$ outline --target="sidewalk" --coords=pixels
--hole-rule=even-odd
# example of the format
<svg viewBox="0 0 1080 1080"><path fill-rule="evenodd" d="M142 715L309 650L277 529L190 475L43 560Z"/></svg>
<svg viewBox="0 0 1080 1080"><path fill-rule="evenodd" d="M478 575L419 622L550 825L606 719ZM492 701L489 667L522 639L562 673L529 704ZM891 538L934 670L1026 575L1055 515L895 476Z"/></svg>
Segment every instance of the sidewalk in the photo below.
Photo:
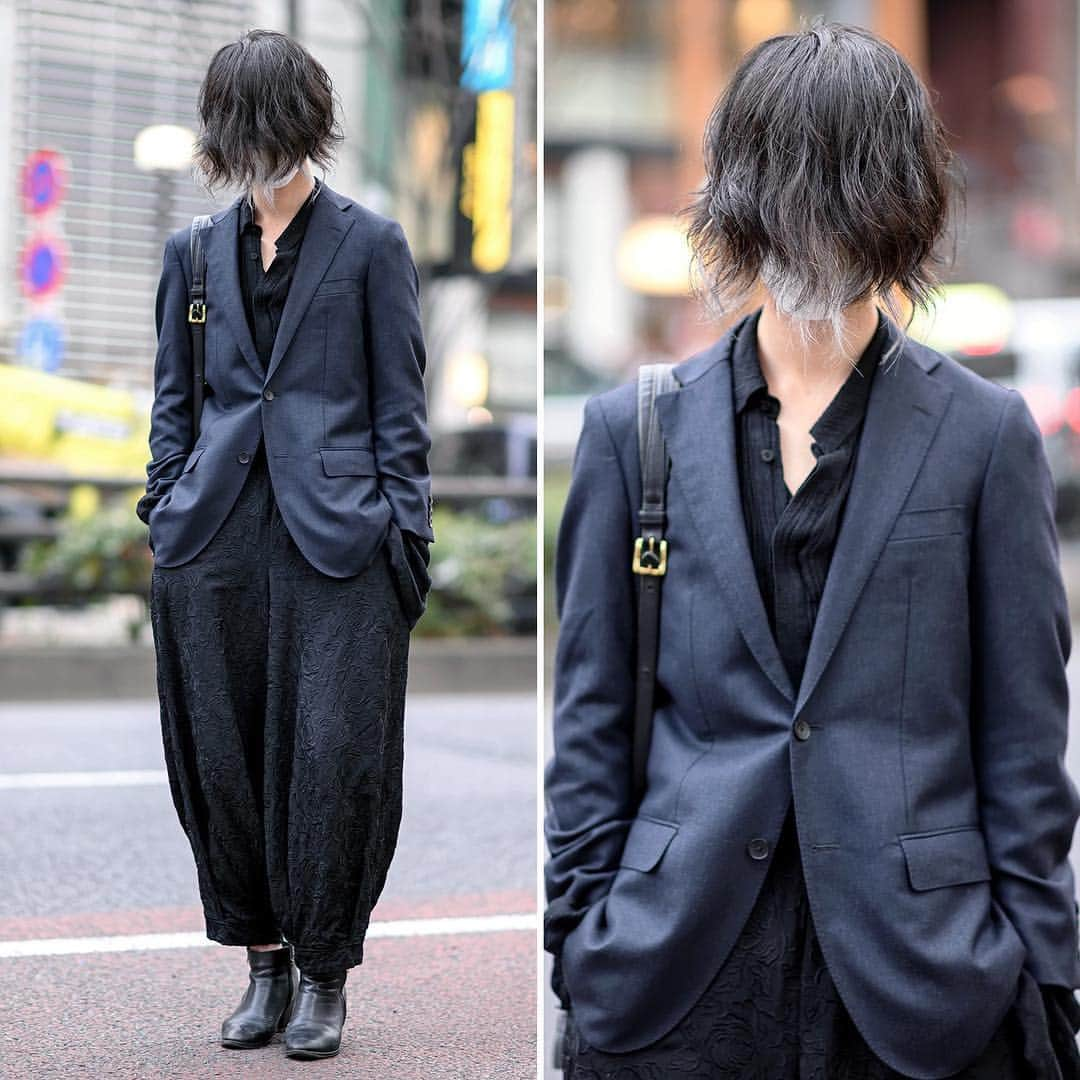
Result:
<svg viewBox="0 0 1080 1080"><path fill-rule="evenodd" d="M155 661L150 626L142 621L140 602L132 597L117 597L85 609L68 611L50 607L9 608L0 612L0 701L120 699L153 698L156 693ZM412 638L409 683L410 693L478 693L533 692L536 684L536 646L533 637L473 638ZM134 622L140 629L134 640L127 627Z"/></svg>

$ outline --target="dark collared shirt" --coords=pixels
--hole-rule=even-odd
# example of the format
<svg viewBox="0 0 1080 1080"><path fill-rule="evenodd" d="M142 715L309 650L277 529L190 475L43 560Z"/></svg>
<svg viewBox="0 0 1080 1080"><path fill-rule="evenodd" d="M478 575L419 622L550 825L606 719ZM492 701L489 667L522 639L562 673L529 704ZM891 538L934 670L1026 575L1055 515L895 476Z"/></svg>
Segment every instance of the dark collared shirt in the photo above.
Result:
<svg viewBox="0 0 1080 1080"><path fill-rule="evenodd" d="M743 513L758 582L779 651L797 691L852 476L852 466L873 377L888 341L888 329L880 310L874 336L810 432L816 464L794 495L788 489L783 476L780 447L779 400L770 393L759 365L756 338L760 309L741 328L735 340L732 359L737 458Z"/></svg>
<svg viewBox="0 0 1080 1080"><path fill-rule="evenodd" d="M293 278L301 244L307 228L313 205L322 183L316 178L312 192L295 214L276 241L276 253L267 271L263 269L261 250L262 227L254 221L251 203L246 197L240 201L239 238L240 277L246 315L258 355L265 371L268 366L283 308Z"/></svg>

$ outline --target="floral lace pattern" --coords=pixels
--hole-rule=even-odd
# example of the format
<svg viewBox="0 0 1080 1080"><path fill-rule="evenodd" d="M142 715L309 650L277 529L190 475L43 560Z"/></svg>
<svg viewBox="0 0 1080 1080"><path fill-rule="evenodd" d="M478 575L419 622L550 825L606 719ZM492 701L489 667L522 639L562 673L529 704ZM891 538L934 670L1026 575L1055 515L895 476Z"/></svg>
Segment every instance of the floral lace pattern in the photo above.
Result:
<svg viewBox="0 0 1080 1080"><path fill-rule="evenodd" d="M689 1014L670 1033L641 1050L619 1054L605 1053L587 1045L568 1016L563 1057L564 1080L886 1080L909 1080L880 1060L867 1046L846 1010L827 970L811 917L792 814L790 809L772 865L750 916L728 960ZM1053 1047L1039 987L1026 969L1022 974L1015 1003L976 1062L955 1076L955 1080L1077 1080L1080 1065L1072 1035L1056 1032ZM1068 1020L1059 1014L1057 1026L1068 1026Z"/></svg>
<svg viewBox="0 0 1080 1080"><path fill-rule="evenodd" d="M294 945L298 967L316 976L360 964L371 910L381 893L396 844L402 808L403 726L409 628L386 547L361 573L342 579L322 574L305 559L289 535L274 498L264 450L261 444L233 509L207 547L185 565L153 568L150 600L163 740L172 799L194 855L209 937L228 945L268 943L283 937Z"/></svg>

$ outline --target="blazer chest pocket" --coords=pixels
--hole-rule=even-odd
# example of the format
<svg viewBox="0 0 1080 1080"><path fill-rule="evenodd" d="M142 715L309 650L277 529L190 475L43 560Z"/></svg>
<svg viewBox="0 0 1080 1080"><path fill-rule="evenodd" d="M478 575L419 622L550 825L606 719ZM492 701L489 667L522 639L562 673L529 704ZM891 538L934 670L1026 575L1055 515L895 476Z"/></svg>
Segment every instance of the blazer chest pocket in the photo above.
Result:
<svg viewBox="0 0 1080 1080"><path fill-rule="evenodd" d="M620 866L648 873L656 868L678 830L678 825L644 817L638 817L633 822L628 833L620 861Z"/></svg>
<svg viewBox="0 0 1080 1080"><path fill-rule="evenodd" d="M365 447L333 448L326 447L320 450L324 472L329 476L359 475L366 476L377 476L374 452Z"/></svg>
<svg viewBox="0 0 1080 1080"><path fill-rule="evenodd" d="M909 880L913 890L922 891L943 887L991 880L991 873L983 834L978 826L964 826L930 832L905 834L897 836L905 857Z"/></svg>
<svg viewBox="0 0 1080 1080"><path fill-rule="evenodd" d="M964 533L966 528L966 512L964 506L958 504L944 506L906 510L900 513L888 538L888 542L922 539Z"/></svg>
<svg viewBox="0 0 1080 1080"><path fill-rule="evenodd" d="M327 279L319 285L313 294L313 298L340 295L360 292L362 287L358 279L351 278Z"/></svg>

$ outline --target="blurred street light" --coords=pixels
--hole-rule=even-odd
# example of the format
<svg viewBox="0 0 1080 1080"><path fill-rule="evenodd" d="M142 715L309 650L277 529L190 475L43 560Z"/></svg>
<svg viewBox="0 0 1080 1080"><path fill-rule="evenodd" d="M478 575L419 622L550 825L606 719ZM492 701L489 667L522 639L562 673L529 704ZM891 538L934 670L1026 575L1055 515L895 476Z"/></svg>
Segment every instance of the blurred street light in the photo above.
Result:
<svg viewBox="0 0 1080 1080"><path fill-rule="evenodd" d="M189 129L180 125L157 124L146 127L139 131L134 140L134 163L141 171L152 172L163 170L176 172L186 169L191 163L196 135Z"/></svg>
<svg viewBox="0 0 1080 1080"><path fill-rule="evenodd" d="M673 215L651 215L640 219L626 230L620 242L616 257L617 269L622 282L635 291L649 296L684 297L690 293L690 251L685 232Z"/></svg>
<svg viewBox="0 0 1080 1080"><path fill-rule="evenodd" d="M190 129L180 125L166 124L154 124L141 129L135 137L133 145L134 163L139 170L155 175L157 188L154 209L155 233L163 241L170 229L174 196L175 179L180 172L187 171L191 164L196 136Z"/></svg>
<svg viewBox="0 0 1080 1080"><path fill-rule="evenodd" d="M447 385L450 398L457 405L467 410L483 405L487 401L489 386L489 366L486 357L478 351L461 351L450 355L447 368Z"/></svg>

